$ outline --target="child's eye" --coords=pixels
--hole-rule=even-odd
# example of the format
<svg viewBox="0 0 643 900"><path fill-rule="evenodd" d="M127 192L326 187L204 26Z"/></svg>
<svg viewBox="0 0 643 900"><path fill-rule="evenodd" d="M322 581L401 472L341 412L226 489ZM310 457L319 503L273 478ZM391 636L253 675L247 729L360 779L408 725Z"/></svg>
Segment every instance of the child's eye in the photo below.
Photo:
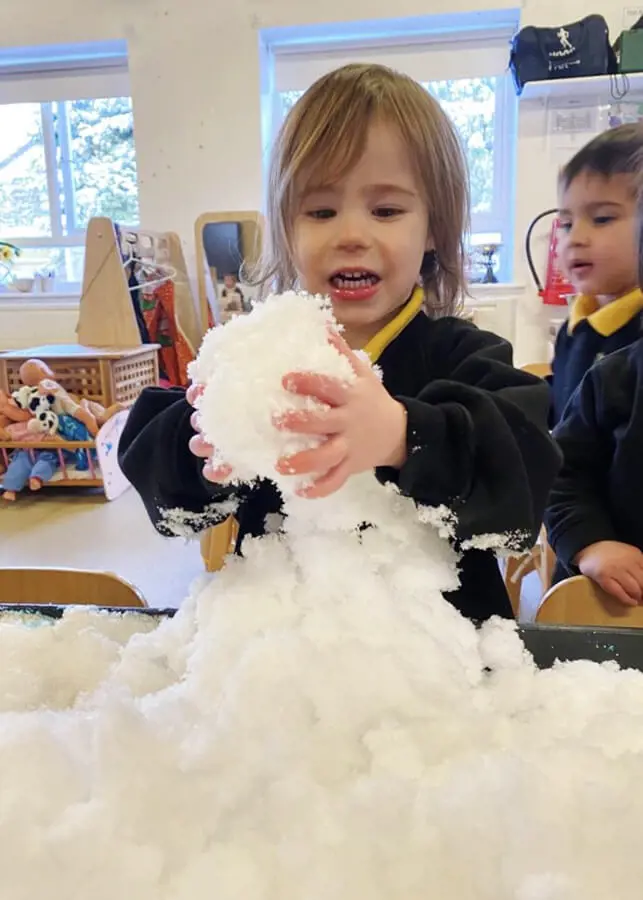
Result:
<svg viewBox="0 0 643 900"><path fill-rule="evenodd" d="M334 210L327 208L317 209L307 211L307 216L313 219L318 220L328 219L334 217L336 214Z"/></svg>
<svg viewBox="0 0 643 900"><path fill-rule="evenodd" d="M594 217L594 224L599 225L603 225L611 223L615 217L613 216L603 215L605 216L598 216Z"/></svg>
<svg viewBox="0 0 643 900"><path fill-rule="evenodd" d="M379 218L388 218L396 216L401 215L403 211L399 208L390 207L386 206L376 207L373 211L374 215Z"/></svg>
<svg viewBox="0 0 643 900"><path fill-rule="evenodd" d="M571 230L572 224L572 223L568 221L559 221L559 229L565 233L567 233Z"/></svg>

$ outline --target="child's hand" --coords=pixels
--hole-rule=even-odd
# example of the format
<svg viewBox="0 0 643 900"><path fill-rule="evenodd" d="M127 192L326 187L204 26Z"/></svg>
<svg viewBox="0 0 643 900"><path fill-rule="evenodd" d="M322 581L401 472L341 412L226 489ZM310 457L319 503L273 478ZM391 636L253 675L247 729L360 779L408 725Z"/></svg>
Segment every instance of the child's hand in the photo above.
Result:
<svg viewBox="0 0 643 900"><path fill-rule="evenodd" d="M198 411L194 410L191 417L191 424L196 434L190 439L189 446L190 451L199 458L206 460L203 469L204 477L214 483L220 484L228 481L233 471L229 465L214 466L211 461L213 455L215 451L213 446L206 442L201 433L200 428ZM204 389L202 385L192 384L186 392L186 400L193 407Z"/></svg>
<svg viewBox="0 0 643 900"><path fill-rule="evenodd" d="M299 410L285 413L274 423L279 429L323 437L323 442L318 448L302 451L290 457L282 457L276 465L280 474L313 474L317 476L312 485L299 491L300 495L311 498L325 497L338 490L351 475L380 466L402 467L406 459L406 409L388 393L371 367L357 356L339 335L332 334L329 341L349 359L357 377L353 383L347 384L332 378L311 373L289 373L283 379L283 386L292 393L313 397L330 408L318 411Z"/></svg>
<svg viewBox="0 0 643 900"><path fill-rule="evenodd" d="M595 581L608 593L627 606L635 606L643 602L643 554L637 547L614 541L601 541L588 546L578 554L575 561L581 573Z"/></svg>

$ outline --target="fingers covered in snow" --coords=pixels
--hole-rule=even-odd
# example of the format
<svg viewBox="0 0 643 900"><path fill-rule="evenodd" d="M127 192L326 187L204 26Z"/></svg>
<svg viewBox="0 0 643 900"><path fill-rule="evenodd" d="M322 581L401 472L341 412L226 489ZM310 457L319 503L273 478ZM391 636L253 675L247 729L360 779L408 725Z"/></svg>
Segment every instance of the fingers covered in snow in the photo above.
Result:
<svg viewBox="0 0 643 900"><path fill-rule="evenodd" d="M290 457L282 457L277 464L277 471L283 475L302 475L313 473L317 476L312 484L300 488L297 492L300 496L311 497L320 497L325 496L339 489L344 483L351 473L349 462L349 449L345 439L342 435L337 435L328 439L318 448L302 451Z"/></svg>
<svg viewBox="0 0 643 900"><path fill-rule="evenodd" d="M357 376L372 372L370 361L364 351L353 351L341 335L335 329L331 329L329 333L329 343L337 349L341 355L348 359L354 371Z"/></svg>
<svg viewBox="0 0 643 900"><path fill-rule="evenodd" d="M324 497L340 489L350 476L382 466L400 467L406 459L406 409L388 393L370 366L357 359L358 370L356 380L350 384L329 377L306 373L290 373L283 378L283 387L295 394L309 396L323 405L321 409L292 410L281 414L274 424L279 430L321 437L321 445L279 459L275 470L283 475L313 475L312 483L300 488L297 493L308 498Z"/></svg>
<svg viewBox="0 0 643 900"><path fill-rule="evenodd" d="M342 410L321 410L317 411L292 409L273 417L273 423L278 430L285 431L290 431L302 434L317 435L325 436L340 433L345 427L344 414Z"/></svg>
<svg viewBox="0 0 643 900"><path fill-rule="evenodd" d="M209 460L204 464L203 475L207 480L217 484L225 484L231 480L233 473L233 468L227 464L216 464L211 460Z"/></svg>
<svg viewBox="0 0 643 900"><path fill-rule="evenodd" d="M347 402L350 386L346 383L331 377L310 372L295 372L285 375L282 382L285 389L291 393L311 397L330 407L338 407L343 405Z"/></svg>
<svg viewBox="0 0 643 900"><path fill-rule="evenodd" d="M203 438L201 434L197 433L190 439L189 444L190 451L196 456L200 458L207 459L211 457L215 449Z"/></svg>
<svg viewBox="0 0 643 900"><path fill-rule="evenodd" d="M214 447L201 434L199 409L195 409L190 418L191 425L196 433L189 441L189 448L192 454L201 459L206 460L203 470L203 475L205 479L214 483L221 484L228 482L232 476L233 468L227 464L215 461L216 452ZM186 393L186 400L192 405L198 402L203 393L204 389L203 385L193 384L188 389Z"/></svg>
<svg viewBox="0 0 643 900"><path fill-rule="evenodd" d="M194 383L189 386L186 392L186 400L191 406L195 406L198 400L203 393L204 389L203 385Z"/></svg>

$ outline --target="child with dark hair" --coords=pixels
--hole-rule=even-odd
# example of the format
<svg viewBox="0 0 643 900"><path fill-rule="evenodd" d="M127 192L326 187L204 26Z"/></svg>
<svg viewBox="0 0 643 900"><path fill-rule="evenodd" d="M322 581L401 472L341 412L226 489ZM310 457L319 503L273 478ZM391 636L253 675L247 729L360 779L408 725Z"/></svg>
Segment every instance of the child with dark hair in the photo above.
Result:
<svg viewBox="0 0 643 900"><path fill-rule="evenodd" d="M558 563L554 580L580 573L592 578L605 590L626 605L638 605L643 601L643 337L591 367L572 397L554 434L564 455L564 462L551 494L546 519L549 540L556 554ZM643 234L639 238L639 283L643 285ZM639 221L643 220L643 197L639 202Z"/></svg>
<svg viewBox="0 0 643 900"><path fill-rule="evenodd" d="M553 394L552 425L558 422L569 399L587 371L601 357L629 345L640 337L643 296L638 284L637 271L638 262L636 213L637 171L643 146L643 127L628 124L605 132L588 143L564 167L559 178L561 236L559 250L561 268L578 293L566 323L562 326L557 337L553 362L552 386Z"/></svg>

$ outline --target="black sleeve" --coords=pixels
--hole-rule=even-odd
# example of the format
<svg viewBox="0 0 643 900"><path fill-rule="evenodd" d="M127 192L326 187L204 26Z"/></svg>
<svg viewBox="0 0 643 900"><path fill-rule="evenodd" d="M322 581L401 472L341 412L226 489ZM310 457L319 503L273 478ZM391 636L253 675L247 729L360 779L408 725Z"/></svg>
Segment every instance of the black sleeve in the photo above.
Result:
<svg viewBox="0 0 643 900"><path fill-rule="evenodd" d="M465 544L475 537L490 536L484 545L489 550L523 550L532 547L540 528L550 487L560 464L560 454L548 431L549 389L545 381L513 368L511 344L462 320L446 319L436 322L427 356L433 363L435 378L415 397L398 397L408 411L407 440L408 458L401 470L377 470L380 480L395 480L402 493L429 507L447 506L457 516L456 541Z"/></svg>
<svg viewBox="0 0 643 900"><path fill-rule="evenodd" d="M603 415L604 405L601 401L603 380L618 374L611 372L618 360L610 360L608 366L598 365L589 371L570 400L563 418L554 433L563 454L563 466L554 484L545 516L549 541L559 561L570 573L574 571L573 560L582 549L599 541L618 539L606 504L607 488L606 482L613 455L612 427Z"/></svg>
<svg viewBox="0 0 643 900"><path fill-rule="evenodd" d="M240 501L239 488L213 485L202 477L203 462L189 451L189 440L195 433L190 423L193 408L186 402L184 389L146 388L140 395L130 412L120 440L118 452L119 463L125 475L140 495L152 523L163 535L175 535L195 533L223 521L237 510Z"/></svg>

